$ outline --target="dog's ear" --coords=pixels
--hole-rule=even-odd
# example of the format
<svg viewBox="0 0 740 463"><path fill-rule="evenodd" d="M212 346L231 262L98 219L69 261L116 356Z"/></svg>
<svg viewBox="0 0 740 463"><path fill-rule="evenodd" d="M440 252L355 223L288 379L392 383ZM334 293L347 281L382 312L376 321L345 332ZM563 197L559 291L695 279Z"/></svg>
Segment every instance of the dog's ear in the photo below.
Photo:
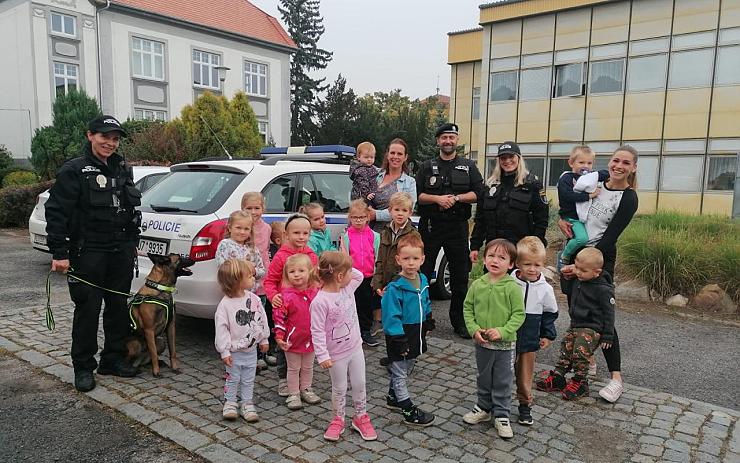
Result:
<svg viewBox="0 0 740 463"><path fill-rule="evenodd" d="M168 265L170 262L169 256L165 256L149 253L147 255L152 262L157 265Z"/></svg>

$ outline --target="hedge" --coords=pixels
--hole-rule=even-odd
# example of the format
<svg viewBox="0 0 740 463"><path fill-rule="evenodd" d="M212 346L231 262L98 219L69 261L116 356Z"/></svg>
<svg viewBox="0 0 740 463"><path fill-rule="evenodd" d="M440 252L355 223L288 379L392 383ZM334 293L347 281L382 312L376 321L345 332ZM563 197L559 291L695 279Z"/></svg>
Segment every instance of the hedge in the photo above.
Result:
<svg viewBox="0 0 740 463"><path fill-rule="evenodd" d="M29 218L36 203L36 199L38 195L52 186L53 181L48 181L29 185L4 188L0 190L0 227L27 227Z"/></svg>

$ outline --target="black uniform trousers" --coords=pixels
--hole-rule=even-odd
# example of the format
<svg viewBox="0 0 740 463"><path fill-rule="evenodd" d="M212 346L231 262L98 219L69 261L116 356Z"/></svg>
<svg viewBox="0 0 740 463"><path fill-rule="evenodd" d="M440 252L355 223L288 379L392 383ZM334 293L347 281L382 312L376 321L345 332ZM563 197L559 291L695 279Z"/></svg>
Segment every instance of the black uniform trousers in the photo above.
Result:
<svg viewBox="0 0 740 463"><path fill-rule="evenodd" d="M104 301L103 321L104 346L100 356L102 363L108 364L122 360L125 355L125 339L131 332L126 296L112 293L98 289L69 277L68 284L71 298L75 305L73 321L71 355L75 371L93 371L98 367L94 357L98 349L97 338L101 305ZM70 264L76 276L102 287L129 294L133 275L134 258L136 250L134 246L130 244L112 251L84 250L78 255L76 251L70 251Z"/></svg>
<svg viewBox="0 0 740 463"><path fill-rule="evenodd" d="M451 299L449 311L450 322L454 330L458 332L466 332L463 314L463 303L467 292L470 268L469 251L469 230L467 221L453 220L442 218L432 218L422 217L419 224L419 229L425 248L425 261L421 268L421 272L430 280L435 270L435 265L440 249L444 249L450 272ZM443 278L443 275L437 275L438 279Z"/></svg>
<svg viewBox="0 0 740 463"><path fill-rule="evenodd" d="M372 276L363 278L363 281L360 286L356 289L354 294L355 298L359 324L361 333L364 335L370 333L373 321L373 310L379 308L379 298L376 292L372 289L371 284Z"/></svg>

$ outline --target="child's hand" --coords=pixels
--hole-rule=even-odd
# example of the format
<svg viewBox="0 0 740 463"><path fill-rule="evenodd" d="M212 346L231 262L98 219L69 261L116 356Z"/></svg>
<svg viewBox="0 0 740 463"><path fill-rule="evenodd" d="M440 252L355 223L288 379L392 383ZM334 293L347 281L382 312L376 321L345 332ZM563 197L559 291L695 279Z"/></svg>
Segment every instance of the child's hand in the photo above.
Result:
<svg viewBox="0 0 740 463"><path fill-rule="evenodd" d="M373 193L368 194L367 197L368 200L373 200L376 194L376 193L373 192Z"/></svg>
<svg viewBox="0 0 740 463"><path fill-rule="evenodd" d="M222 358L223 363L228 367L232 367L233 365L233 360L231 356L227 356L229 357Z"/></svg>
<svg viewBox="0 0 740 463"><path fill-rule="evenodd" d="M333 363L331 359L318 363L322 369L328 369L332 367Z"/></svg>
<svg viewBox="0 0 740 463"><path fill-rule="evenodd" d="M602 342L600 345L603 351L605 349L610 349L612 345L612 343L610 342Z"/></svg>
<svg viewBox="0 0 740 463"><path fill-rule="evenodd" d="M475 332L473 337L475 341L476 342L481 345L486 344L487 342L485 330L481 329L480 329Z"/></svg>
<svg viewBox="0 0 740 463"><path fill-rule="evenodd" d="M272 299L271 303L274 308L280 308L282 305L282 296L279 294L278 294Z"/></svg>
<svg viewBox="0 0 740 463"><path fill-rule="evenodd" d="M486 330L486 332L487 336L490 341L497 341L502 339L502 337L500 333L497 329L493 328Z"/></svg>
<svg viewBox="0 0 740 463"><path fill-rule="evenodd" d="M542 349L546 349L551 344L551 340L547 338L540 338L539 345L540 348Z"/></svg>
<svg viewBox="0 0 740 463"><path fill-rule="evenodd" d="M381 297L383 297L384 293L384 289L379 288L379 289L376 290L376 293Z"/></svg>
<svg viewBox="0 0 740 463"><path fill-rule="evenodd" d="M589 198L593 199L593 198L597 197L600 193L601 192L601 188L596 188L593 192L589 194Z"/></svg>
<svg viewBox="0 0 740 463"><path fill-rule="evenodd" d="M286 341L281 339L277 339L276 342L279 348L286 352L290 347L291 345L290 343Z"/></svg>
<svg viewBox="0 0 740 463"><path fill-rule="evenodd" d="M259 349L261 353L266 353L269 349L269 343L259 344Z"/></svg>

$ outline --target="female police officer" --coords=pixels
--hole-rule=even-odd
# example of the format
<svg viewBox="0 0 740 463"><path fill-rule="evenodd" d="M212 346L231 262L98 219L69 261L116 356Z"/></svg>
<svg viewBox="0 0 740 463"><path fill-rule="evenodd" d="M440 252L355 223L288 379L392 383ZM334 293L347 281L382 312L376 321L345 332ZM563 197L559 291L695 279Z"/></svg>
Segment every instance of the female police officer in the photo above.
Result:
<svg viewBox="0 0 740 463"><path fill-rule="evenodd" d="M547 228L549 207L544 188L536 176L528 172L518 145L513 142L505 142L498 147L497 163L481 194L476 211L474 228L472 233L470 258L473 263L477 261L478 251L484 243L497 238L504 238L515 244L524 236L535 235L546 245L545 233Z"/></svg>
<svg viewBox="0 0 740 463"><path fill-rule="evenodd" d="M71 268L75 275L98 286L120 292L129 293L139 232L140 215L134 208L140 204L141 193L134 187L131 169L116 151L125 132L118 121L111 116L102 116L90 121L82 156L68 161L59 169L46 206L48 244L53 254L52 271L64 272ZM70 295L75 305L73 322L71 355L75 373L75 388L84 392L95 388L93 372L97 366L98 373L129 377L138 372L124 361L124 338L129 332L128 314L125 296L98 289L90 285L68 277ZM94 357L98 349L97 340L99 313L103 299L105 303L103 322L105 339L99 367Z"/></svg>

